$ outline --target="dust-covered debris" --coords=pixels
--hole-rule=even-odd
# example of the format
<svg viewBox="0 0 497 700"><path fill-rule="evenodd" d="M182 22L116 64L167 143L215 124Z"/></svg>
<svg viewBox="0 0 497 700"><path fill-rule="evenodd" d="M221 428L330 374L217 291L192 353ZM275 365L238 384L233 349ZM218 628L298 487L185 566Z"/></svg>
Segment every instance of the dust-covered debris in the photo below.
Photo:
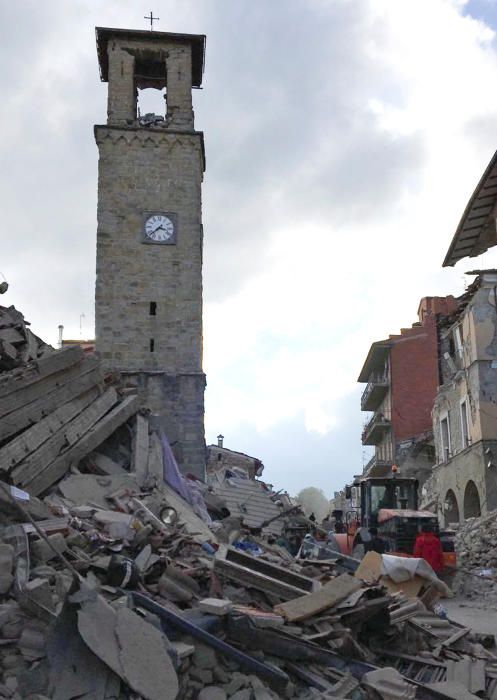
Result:
<svg viewBox="0 0 497 700"><path fill-rule="evenodd" d="M287 516L299 516L265 486L240 487L239 480L222 481L223 489L240 489L239 495L223 501L222 489L181 476L175 465L174 478L168 481L162 460L166 436L158 433L137 398L103 375L97 359L75 347L54 351L29 335L15 309L1 315L10 334L3 337L0 381L0 698L19 700L124 700L178 698L190 700L269 700L273 698L344 698L368 700L374 697L462 697L492 697L497 687L497 658L469 631L432 612L443 590L429 580L395 583L370 560L358 570L358 562L311 542L318 559L295 558L275 538ZM272 503L267 515L239 508L246 492ZM468 567L494 567L489 547L466 555ZM480 530L493 538L493 521L482 521ZM458 540L465 545L470 541L462 531ZM296 527L306 527L303 517Z"/></svg>

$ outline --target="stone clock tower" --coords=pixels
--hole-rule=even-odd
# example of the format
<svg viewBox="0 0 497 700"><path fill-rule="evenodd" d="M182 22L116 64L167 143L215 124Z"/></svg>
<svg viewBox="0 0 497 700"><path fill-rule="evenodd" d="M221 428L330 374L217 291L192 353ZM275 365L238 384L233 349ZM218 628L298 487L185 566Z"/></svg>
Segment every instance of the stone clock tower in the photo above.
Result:
<svg viewBox="0 0 497 700"><path fill-rule="evenodd" d="M101 80L108 83L107 124L95 126L95 136L99 151L96 304L96 348L106 369L119 371L129 384L139 387L144 403L159 416L182 471L203 477L205 472L204 401L205 376L202 370L202 243L201 186L205 164L202 132L195 131L192 104L192 87L201 87L204 61L205 36L148 31L96 28L97 46ZM137 110L137 89L148 88L166 89L164 114L154 118L139 116Z"/></svg>

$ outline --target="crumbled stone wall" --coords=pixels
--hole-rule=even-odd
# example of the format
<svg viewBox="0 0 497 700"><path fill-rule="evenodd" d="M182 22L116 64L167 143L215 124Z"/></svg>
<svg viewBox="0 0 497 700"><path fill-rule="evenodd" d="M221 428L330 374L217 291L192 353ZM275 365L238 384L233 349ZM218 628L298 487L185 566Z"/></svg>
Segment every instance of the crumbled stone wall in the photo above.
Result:
<svg viewBox="0 0 497 700"><path fill-rule="evenodd" d="M213 473L224 468L232 468L236 467L245 471L249 478L255 478L256 473L260 467L264 467L259 459L234 451L218 446L212 445L208 447L208 458L207 469L208 473Z"/></svg>

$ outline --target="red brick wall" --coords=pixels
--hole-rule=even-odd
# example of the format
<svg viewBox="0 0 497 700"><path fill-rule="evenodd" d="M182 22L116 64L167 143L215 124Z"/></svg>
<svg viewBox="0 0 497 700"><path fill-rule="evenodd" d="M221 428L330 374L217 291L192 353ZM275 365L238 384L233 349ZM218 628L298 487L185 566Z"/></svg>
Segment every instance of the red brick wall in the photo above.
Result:
<svg viewBox="0 0 497 700"><path fill-rule="evenodd" d="M390 356L391 364L392 429L395 442L403 440L432 429L431 413L438 383L437 336L435 316L426 315L422 326L416 326L411 329L403 330L401 338L397 338L392 347Z"/></svg>

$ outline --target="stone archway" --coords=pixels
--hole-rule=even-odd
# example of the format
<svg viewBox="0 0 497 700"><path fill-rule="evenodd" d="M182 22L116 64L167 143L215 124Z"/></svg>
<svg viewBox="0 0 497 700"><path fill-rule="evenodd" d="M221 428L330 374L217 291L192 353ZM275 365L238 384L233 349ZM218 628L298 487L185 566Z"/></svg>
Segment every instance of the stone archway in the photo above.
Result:
<svg viewBox="0 0 497 700"><path fill-rule="evenodd" d="M448 527L452 524L459 523L460 520L459 509L454 491L451 489L449 489L446 494L444 504L444 512L445 526Z"/></svg>
<svg viewBox="0 0 497 700"><path fill-rule="evenodd" d="M464 494L464 518L477 517L481 516L481 508L478 490L474 482L471 479L466 486Z"/></svg>

